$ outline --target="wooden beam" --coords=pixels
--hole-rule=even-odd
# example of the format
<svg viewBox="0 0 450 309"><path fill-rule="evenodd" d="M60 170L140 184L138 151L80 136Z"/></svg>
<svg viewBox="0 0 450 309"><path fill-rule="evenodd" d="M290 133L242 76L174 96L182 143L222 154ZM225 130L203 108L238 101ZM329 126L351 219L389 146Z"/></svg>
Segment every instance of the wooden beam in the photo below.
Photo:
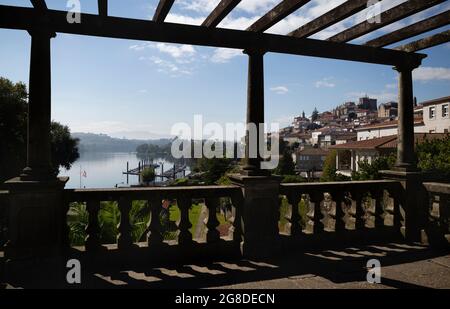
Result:
<svg viewBox="0 0 450 309"><path fill-rule="evenodd" d="M288 34L288 35L300 38L304 38L308 37L325 29L332 25L341 21L361 11L367 7L367 0L351 0L345 2L337 7L324 14L319 17L295 30Z"/></svg>
<svg viewBox="0 0 450 309"><path fill-rule="evenodd" d="M206 19L202 24L202 26L211 28L215 28L236 6L242 1L240 0L221 0L219 4L217 6L213 11Z"/></svg>
<svg viewBox="0 0 450 309"><path fill-rule="evenodd" d="M168 14L170 10L173 5L175 0L160 0L158 4L157 8L153 17L153 21L156 22L160 22L160 23L164 22L164 21Z"/></svg>
<svg viewBox="0 0 450 309"><path fill-rule="evenodd" d="M108 0L98 0L98 11L100 16L106 17L108 14Z"/></svg>
<svg viewBox="0 0 450 309"><path fill-rule="evenodd" d="M30 0L30 1L34 8L39 10L44 11L48 9L46 4L45 0Z"/></svg>
<svg viewBox="0 0 450 309"><path fill-rule="evenodd" d="M376 47L382 47L416 36L426 32L431 31L440 27L450 24L450 10L447 11L432 17L400 29L377 38L369 41L365 43L365 46Z"/></svg>
<svg viewBox="0 0 450 309"><path fill-rule="evenodd" d="M284 0L263 16L248 28L247 31L262 32L266 31L268 29L289 15L309 2L311 0Z"/></svg>
<svg viewBox="0 0 450 309"><path fill-rule="evenodd" d="M286 36L238 30L216 28L212 29L205 27L191 25L168 23L159 23L151 21L108 16L109 17L100 17L95 14L81 14L82 23L66 23L67 11L47 10L49 28L56 32L92 36L134 40L162 42L239 49L243 50L258 49L269 52L316 57L389 65L400 65L411 62L418 63L427 55L411 54L399 51L348 44L337 43L319 40L307 39L302 39ZM35 21L40 15L32 8L5 6L0 6L0 28L29 30L35 26Z"/></svg>
<svg viewBox="0 0 450 309"><path fill-rule="evenodd" d="M390 24L429 8L447 0L409 0L393 8L383 12L373 19L380 19L380 22L366 20L342 32L335 35L328 39L329 41L341 43L347 42Z"/></svg>
<svg viewBox="0 0 450 309"><path fill-rule="evenodd" d="M407 52L411 52L411 53L429 48L440 45L446 43L450 41L450 30L448 30L425 38L424 38L417 41L400 46L395 48L395 50L397 50Z"/></svg>

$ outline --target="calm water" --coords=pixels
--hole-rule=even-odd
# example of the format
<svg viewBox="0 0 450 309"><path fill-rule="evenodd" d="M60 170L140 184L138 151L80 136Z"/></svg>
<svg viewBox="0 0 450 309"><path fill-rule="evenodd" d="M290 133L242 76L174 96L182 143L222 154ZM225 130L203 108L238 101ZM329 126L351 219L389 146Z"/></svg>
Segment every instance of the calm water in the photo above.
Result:
<svg viewBox="0 0 450 309"><path fill-rule="evenodd" d="M60 176L69 176L70 179L65 188L80 188L80 179L81 177L81 188L111 188L117 186L126 186L127 176L122 174L126 170L127 162L129 162L130 169L136 168L140 160L135 153L109 153L88 152L80 154L80 158L73 164L72 168L68 171L64 169L60 172ZM160 164L160 162L164 162L164 172L172 168L173 164L163 159L159 158L154 160L154 163ZM138 185L138 176L129 175L129 185ZM161 170L161 166L156 169L156 173L160 174ZM80 176L86 172L86 177Z"/></svg>

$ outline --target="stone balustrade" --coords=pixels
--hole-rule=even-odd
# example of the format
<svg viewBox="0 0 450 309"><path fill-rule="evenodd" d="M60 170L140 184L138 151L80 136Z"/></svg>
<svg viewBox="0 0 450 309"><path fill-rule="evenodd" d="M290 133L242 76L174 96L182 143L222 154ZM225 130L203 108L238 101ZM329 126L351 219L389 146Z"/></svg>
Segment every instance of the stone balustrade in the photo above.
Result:
<svg viewBox="0 0 450 309"><path fill-rule="evenodd" d="M89 189L64 190L64 200L65 208L63 213L67 224L67 216L71 203L85 203L89 218L86 230L85 250L89 253L100 252L112 247L116 250L122 252L145 246L150 249L154 248L156 252L174 241L165 241L160 220L160 215L163 201L172 201L175 205L175 200L180 213L177 227L178 231L175 244L180 247L189 248L194 248L202 242L206 245L222 245L226 242L239 245L242 239L241 213L242 201L242 196L240 188L235 186L210 186L206 187L175 187L153 188L134 188L100 189L93 190ZM120 216L120 221L118 225L118 233L117 242L114 247L109 244L102 244L100 237L102 227L99 222L99 213L102 202L116 202ZM132 231L132 226L129 219L133 201L144 201L148 202L149 220L147 227L147 240L145 245L141 243L134 243L131 235ZM207 219L205 223L207 229L205 241L194 239L190 231L193 223L189 221L189 213L194 201L203 203L208 210ZM229 200L233 208L231 222L230 234L222 238L218 230L219 222L217 217L221 197ZM69 247L69 227L66 223L63 228L64 246Z"/></svg>
<svg viewBox="0 0 450 309"><path fill-rule="evenodd" d="M348 236L354 235L358 238L376 235L374 240L381 235L392 237L397 237L400 233L404 218L401 208L401 196L402 188L400 182L388 180L368 181L292 184L281 184L280 193L284 195L288 202L289 206L286 217L289 223L289 228L283 232L295 238L304 237L315 235L333 234L332 240L349 239Z"/></svg>

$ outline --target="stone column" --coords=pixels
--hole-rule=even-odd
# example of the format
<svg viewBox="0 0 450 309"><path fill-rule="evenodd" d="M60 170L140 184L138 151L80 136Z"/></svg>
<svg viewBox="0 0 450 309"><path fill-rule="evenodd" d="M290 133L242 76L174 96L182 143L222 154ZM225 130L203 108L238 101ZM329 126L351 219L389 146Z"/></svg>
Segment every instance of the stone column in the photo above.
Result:
<svg viewBox="0 0 450 309"><path fill-rule="evenodd" d="M279 216L279 189L280 181L279 177L271 176L269 171L261 169L262 158L259 152L259 146L260 138L264 138L264 132L259 132L259 125L264 123L264 78L263 61L264 51L258 50L249 50L245 52L249 57L248 80L247 124L255 124L257 127L257 141L250 141L250 138L255 138L247 131L246 142L246 148L244 164L243 168L240 174L232 175L231 179L234 184L241 187L244 201L242 210L244 238L241 245L242 253L248 257L259 258L273 255L279 251L280 247L278 226ZM252 144L257 149L248 149ZM258 154L252 157L251 154Z"/></svg>
<svg viewBox="0 0 450 309"><path fill-rule="evenodd" d="M51 165L50 129L51 119L51 58L50 51L51 39L55 35L45 27L38 27L30 31L31 37L30 71L29 88L28 123L27 162L27 166L21 175L21 180L47 180L54 178Z"/></svg>
<svg viewBox="0 0 450 309"><path fill-rule="evenodd" d="M5 187L9 192L9 206L8 241L5 251L7 258L11 260L56 255L60 250L65 238L63 234L66 217L63 206L63 192L64 186L68 179L58 179L54 173L51 164L50 128L51 118L51 84L50 41L54 34L44 23L40 22L30 31L31 39L28 128L27 166L19 177L10 180L5 183Z"/></svg>
<svg viewBox="0 0 450 309"><path fill-rule="evenodd" d="M414 65L405 64L394 67L399 73L399 94L398 127L398 135L397 158L396 169L404 171L416 171L417 169L414 147L414 104L413 85L412 72L418 65Z"/></svg>
<svg viewBox="0 0 450 309"><path fill-rule="evenodd" d="M267 175L261 168L262 159L260 155L260 138L263 138L265 132L260 132L260 124L264 124L264 62L263 60L265 51L259 50L248 50L244 52L249 56L248 73L247 108L247 127L256 126L256 134L252 135L247 129L246 140L245 157L243 170L243 174L248 176ZM256 145L256 149L252 147Z"/></svg>
<svg viewBox="0 0 450 309"><path fill-rule="evenodd" d="M414 113L413 115L414 103L413 86L412 71L421 64L411 62L406 59L404 63L394 67L399 73L399 106L398 129L397 161L393 171L383 171L384 177L388 179L397 180L401 182L403 188L402 192L398 192L397 197L404 212L404 224L401 228L401 232L406 239L410 241L420 241L421 234L427 214L426 193L422 185L424 176L417 168L414 145Z"/></svg>

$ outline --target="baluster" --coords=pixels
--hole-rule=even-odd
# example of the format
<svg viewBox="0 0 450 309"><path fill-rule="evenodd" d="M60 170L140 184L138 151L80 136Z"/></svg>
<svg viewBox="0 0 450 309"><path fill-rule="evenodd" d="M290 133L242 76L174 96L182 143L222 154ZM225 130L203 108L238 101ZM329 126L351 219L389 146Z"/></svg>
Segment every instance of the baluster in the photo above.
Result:
<svg viewBox="0 0 450 309"><path fill-rule="evenodd" d="M180 220L178 227L180 231L178 238L178 243L182 245L192 243L192 235L190 231L189 230L192 226L192 225L189 219L189 211L191 207L191 202L192 202L190 198L186 198L182 197L184 198L178 198L177 200L181 215Z"/></svg>
<svg viewBox="0 0 450 309"><path fill-rule="evenodd" d="M334 229L336 233L337 232L345 231L346 229L345 214L342 207L343 201L344 203L345 196L343 191L337 191L332 193L333 200L335 201L334 213L335 225Z"/></svg>
<svg viewBox="0 0 450 309"><path fill-rule="evenodd" d="M290 221L290 232L291 236L297 236L301 234L302 230L301 226L299 222L301 218L300 219L299 209L299 205L301 198L300 194L292 193L287 196L289 203L291 206L291 213L290 218L286 218Z"/></svg>
<svg viewBox="0 0 450 309"><path fill-rule="evenodd" d="M151 198L148 202L150 206L151 216L148 225L149 232L148 235L148 245L151 246L160 245L163 241L162 229L160 220L161 206L161 198L158 196L156 196Z"/></svg>
<svg viewBox="0 0 450 309"><path fill-rule="evenodd" d="M379 190L373 190L371 193L373 197L375 200L375 208L373 213L374 219L374 227L377 228L384 226L384 212L383 205L382 201L384 196L384 190L377 189Z"/></svg>
<svg viewBox="0 0 450 309"><path fill-rule="evenodd" d="M385 217L385 222L384 220L385 225L392 226L396 231L400 231L401 227L402 227L403 223L402 224L403 218L400 208L401 208L400 201L400 196L396 191L390 190L389 189L388 194L393 203L389 202L389 207L386 207L386 211L387 215Z"/></svg>
<svg viewBox="0 0 450 309"><path fill-rule="evenodd" d="M360 230L365 228L365 218L364 199L364 195L362 192L358 192L354 194L355 206L355 214L354 212L355 218L355 230Z"/></svg>
<svg viewBox="0 0 450 309"><path fill-rule="evenodd" d="M449 234L450 230L448 229L450 228L449 223L449 215L450 217L449 208L450 204L449 201L449 197L444 195L440 195L439 198L439 224L442 232L444 236L448 234Z"/></svg>
<svg viewBox="0 0 450 309"><path fill-rule="evenodd" d="M96 200L90 200L86 202L86 207L89 217L88 224L86 228L87 238L86 237L85 247L87 251L93 251L98 250L101 246L99 234L100 232L100 228L98 219L98 215L100 208L100 201Z"/></svg>
<svg viewBox="0 0 450 309"><path fill-rule="evenodd" d="M120 213L120 222L118 226L119 233L118 238L118 249L127 249L133 246L133 242L131 232L131 228L129 215L132 206L132 202L129 198L122 197L119 201L118 205Z"/></svg>
<svg viewBox="0 0 450 309"><path fill-rule="evenodd" d="M234 210L233 223L232 227L233 231L233 241L240 244L242 241L243 232L242 225L242 215L243 201L243 197L241 192L234 194L231 197Z"/></svg>
<svg viewBox="0 0 450 309"><path fill-rule="evenodd" d="M208 218L207 223L206 225L208 229L207 234L207 242L210 243L216 242L220 240L220 233L217 229L218 225L219 227L219 222L217 218L217 209L219 205L219 198L206 198L205 200L206 206L208 209Z"/></svg>
<svg viewBox="0 0 450 309"><path fill-rule="evenodd" d="M61 237L61 244L63 248L70 248L71 245L69 237L70 232L70 228L68 224L68 217L67 219L68 212L70 208L70 202L65 199L64 199L62 207L62 216Z"/></svg>
<svg viewBox="0 0 450 309"><path fill-rule="evenodd" d="M314 207L309 207L310 211L308 217L310 220L309 224L310 226L310 232L317 234L322 233L324 230L324 224L322 223L323 215L321 209L321 202L323 201L324 197L323 193L318 192L320 193L310 193L309 196L309 202L313 201Z"/></svg>

